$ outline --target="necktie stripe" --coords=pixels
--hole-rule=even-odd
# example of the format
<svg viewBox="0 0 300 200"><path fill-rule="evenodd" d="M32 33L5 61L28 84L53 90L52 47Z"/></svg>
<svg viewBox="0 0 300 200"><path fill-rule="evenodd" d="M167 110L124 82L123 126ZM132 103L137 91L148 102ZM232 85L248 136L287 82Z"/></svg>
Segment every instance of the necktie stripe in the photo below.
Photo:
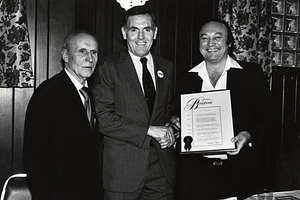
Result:
<svg viewBox="0 0 300 200"><path fill-rule="evenodd" d="M84 97L85 101L84 102L84 106L86 110L87 115L91 128L93 128L93 123L92 112L90 100L90 92L89 88L85 87L83 87L79 90L80 92Z"/></svg>

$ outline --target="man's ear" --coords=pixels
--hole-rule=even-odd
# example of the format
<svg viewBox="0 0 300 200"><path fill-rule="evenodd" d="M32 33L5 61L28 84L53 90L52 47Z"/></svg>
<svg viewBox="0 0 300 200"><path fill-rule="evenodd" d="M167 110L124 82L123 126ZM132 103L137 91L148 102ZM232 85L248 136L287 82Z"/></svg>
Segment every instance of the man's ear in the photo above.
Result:
<svg viewBox="0 0 300 200"><path fill-rule="evenodd" d="M127 39L126 30L124 27L121 27L121 30L124 41L125 40Z"/></svg>
<svg viewBox="0 0 300 200"><path fill-rule="evenodd" d="M62 58L65 63L69 62L68 61L68 56L69 58L68 53L66 49L63 49L61 53Z"/></svg>
<svg viewBox="0 0 300 200"><path fill-rule="evenodd" d="M155 40L157 36L158 31L158 27L155 27L154 34L153 40L154 39Z"/></svg>

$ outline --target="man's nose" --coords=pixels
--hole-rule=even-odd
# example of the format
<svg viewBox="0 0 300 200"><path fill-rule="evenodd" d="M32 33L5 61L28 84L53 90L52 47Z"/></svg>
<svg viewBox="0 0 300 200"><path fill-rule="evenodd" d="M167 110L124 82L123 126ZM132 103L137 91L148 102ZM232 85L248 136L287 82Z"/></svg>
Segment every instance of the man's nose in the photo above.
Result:
<svg viewBox="0 0 300 200"><path fill-rule="evenodd" d="M93 62L93 57L91 52L88 52L86 56L86 59L84 59L88 62Z"/></svg>
<svg viewBox="0 0 300 200"><path fill-rule="evenodd" d="M215 43L215 41L211 38L208 39L208 44L209 46L213 46Z"/></svg>
<svg viewBox="0 0 300 200"><path fill-rule="evenodd" d="M138 39L143 39L144 38L144 34L143 31L139 31L138 34Z"/></svg>

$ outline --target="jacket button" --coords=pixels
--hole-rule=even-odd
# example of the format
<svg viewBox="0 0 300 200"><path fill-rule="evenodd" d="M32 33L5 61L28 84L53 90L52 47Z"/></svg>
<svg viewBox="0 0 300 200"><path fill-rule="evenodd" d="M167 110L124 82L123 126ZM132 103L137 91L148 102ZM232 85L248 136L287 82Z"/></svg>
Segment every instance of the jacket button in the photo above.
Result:
<svg viewBox="0 0 300 200"><path fill-rule="evenodd" d="M144 148L144 151L148 151L149 149L148 148Z"/></svg>

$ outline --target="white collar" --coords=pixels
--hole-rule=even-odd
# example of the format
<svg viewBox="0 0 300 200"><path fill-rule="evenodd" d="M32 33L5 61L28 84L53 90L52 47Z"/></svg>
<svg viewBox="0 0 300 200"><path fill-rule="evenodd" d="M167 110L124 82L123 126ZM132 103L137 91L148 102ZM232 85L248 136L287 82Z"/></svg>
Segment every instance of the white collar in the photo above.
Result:
<svg viewBox="0 0 300 200"><path fill-rule="evenodd" d="M72 73L70 73L64 68L65 71L68 76L72 82L75 86L77 90L80 90L83 86L88 87L87 81L85 80L82 85L82 83L81 83L75 78L70 74Z"/></svg>
<svg viewBox="0 0 300 200"><path fill-rule="evenodd" d="M137 56L133 54L133 53L128 50L129 53L132 59L136 61L140 62L140 60L142 57ZM149 62L147 63L152 63L152 56L150 52L145 56L143 56L145 59L146 57Z"/></svg>
<svg viewBox="0 0 300 200"><path fill-rule="evenodd" d="M243 69L235 60L228 55L225 66L225 71L228 71L230 68ZM195 73L201 74L205 72L206 72L206 65L205 61L203 61L188 71L191 72L197 72Z"/></svg>

